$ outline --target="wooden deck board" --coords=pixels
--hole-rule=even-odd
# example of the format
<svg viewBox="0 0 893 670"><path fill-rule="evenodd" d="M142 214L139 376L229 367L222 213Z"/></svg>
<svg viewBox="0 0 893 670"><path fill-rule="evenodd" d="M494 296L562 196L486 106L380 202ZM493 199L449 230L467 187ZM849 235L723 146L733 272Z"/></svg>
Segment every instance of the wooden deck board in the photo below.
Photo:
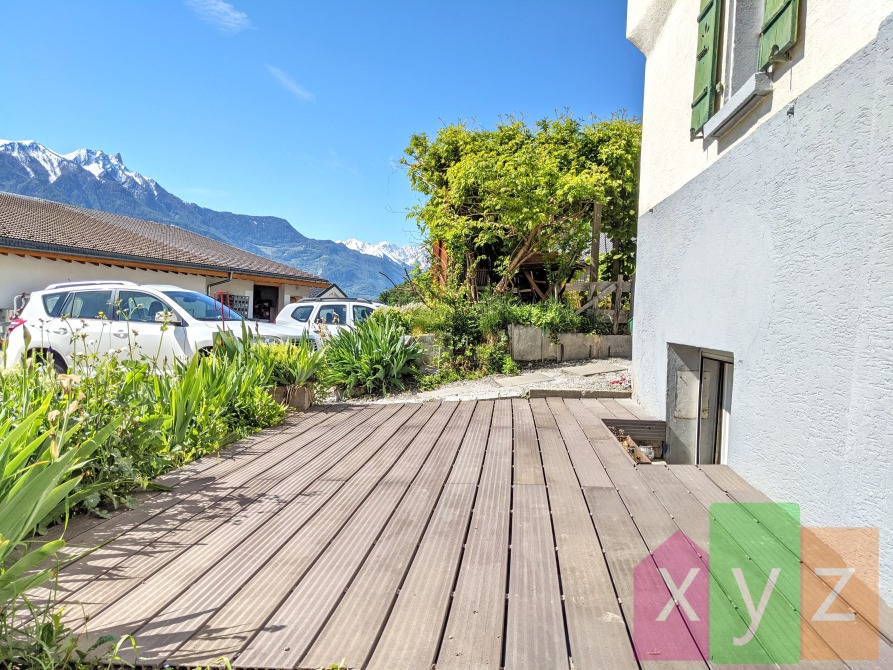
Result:
<svg viewBox="0 0 893 670"><path fill-rule="evenodd" d="M496 400L478 494L454 595L450 609L442 645L437 660L438 670L463 670L467 668L490 668L497 670L501 667L506 599L511 498L512 462L512 408L510 399Z"/></svg>
<svg viewBox="0 0 893 670"><path fill-rule="evenodd" d="M582 435L579 427L569 435L558 432L555 421L565 409L559 398L556 403L539 400L531 400L539 438L554 531L571 654L575 668L597 670L605 666L622 670L639 668L630 645L629 634L619 607L609 571L581 487L584 482L593 480L588 475L589 469L596 468L600 476L594 480L610 484L610 480L586 441L586 449L573 449L579 455L573 464L569 453ZM550 408L556 411L554 420Z"/></svg>
<svg viewBox="0 0 893 670"><path fill-rule="evenodd" d="M472 439L489 424L492 402L483 401L477 404L473 401L461 403L450 424L432 450L431 456L415 480L336 609L300 663L304 667L320 668L342 661L347 667L359 667L366 661L385 622L445 483L446 479L467 429Z"/></svg>
<svg viewBox="0 0 893 670"><path fill-rule="evenodd" d="M698 467L722 490L735 501L744 503L759 502L771 502L771 499L749 484L727 465L703 465Z"/></svg>
<svg viewBox="0 0 893 670"><path fill-rule="evenodd" d="M673 481L678 482L678 487L688 490L709 514L711 504L722 503L735 504L708 476L704 471L696 466L671 466L667 468L653 468L657 472L665 469L669 475L659 475L667 483L661 487L663 491L669 491L674 486ZM801 617L802 636L801 645L814 655L818 654L825 658L846 657L845 649L841 649L836 639L824 640L807 618ZM747 533L754 517L748 513L749 508L743 508L744 515L736 516L723 516L711 531L722 533L728 542L733 542L735 538ZM773 543L771 534L757 549L757 553L750 551L750 558L766 579L768 574L761 567L769 564L769 559L789 549L780 542ZM853 622L853 634L861 639L871 637L876 628L876 617L874 613L869 614L870 621L861 613L856 610L857 620ZM827 590L813 571L808 569L801 571L801 589L816 589L820 592ZM828 660L821 666L830 670L836 668L841 669L845 667L844 662ZM840 594L839 598L846 603L846 594ZM740 490L744 488L740 482L735 485ZM763 498L758 491L753 497ZM799 608L799 601L791 605ZM728 481L737 481L737 475ZM670 504L667 509L673 510L674 506Z"/></svg>
<svg viewBox="0 0 893 670"><path fill-rule="evenodd" d="M636 468L654 491L655 495L677 525L691 541L697 544L696 549L708 568L707 554L710 534L721 533L727 542L733 542L732 537L748 533L749 527L736 525L727 528L711 523L709 512L688 490L665 465ZM768 572L761 567L769 564L783 549L780 542L772 543L771 539L750 550L748 557L751 567L759 570L764 579L768 579ZM819 649L822 654L833 658L833 654L808 625L801 628L803 645L812 649ZM787 594L777 590L778 598L786 598L789 606L795 610L799 608L799 588L796 594ZM844 665L838 661L825 661L821 666L827 670L844 670ZM715 577L715 573L711 570L711 589L721 588ZM746 631L747 621L742 612L741 628ZM767 652L767 661L772 654Z"/></svg>
<svg viewBox="0 0 893 670"><path fill-rule="evenodd" d="M300 661L334 609L386 525L456 409L457 403L441 405L410 443L394 466L390 468L331 543L319 556L257 636L240 656L240 663L268 667L294 667Z"/></svg>
<svg viewBox="0 0 893 670"><path fill-rule="evenodd" d="M599 419L605 419L618 418L610 408L610 405L604 403L604 399L583 399L579 400L576 400L574 404L578 404L580 407L584 408L593 416Z"/></svg>
<svg viewBox="0 0 893 670"><path fill-rule="evenodd" d="M207 663L223 654L232 657L265 631L264 626L290 592L355 512L417 434L436 408L415 406L406 413L396 412L376 430L363 436L359 447L353 450L356 477L345 485L341 476L326 481L339 487L338 492L320 508L318 512L274 554L261 562L262 567L248 577L237 593L214 609L209 617L202 617L201 627L193 626L194 634L169 658L173 663Z"/></svg>
<svg viewBox="0 0 893 670"><path fill-rule="evenodd" d="M635 466L602 421L652 420L632 402L550 398L413 404L345 405L311 411L165 477L175 489L144 496L142 505L102 521L77 522L70 527L74 550L106 539L109 543L61 571L59 598L68 623L91 616L82 647L104 634L136 634L143 665L195 666L228 656L235 668L318 668L343 661L352 668L481 668L705 670L707 661L677 662L646 648L637 662L632 644L635 566L651 566L649 587L661 598L671 595L656 568L670 566L658 550L668 537L684 530L692 560L708 566L692 545L708 548L712 503L767 502L766 497L725 466ZM729 542L761 516L760 508L718 529ZM883 640L879 662L846 663L851 670L886 667L893 649ZM845 670L833 661L796 667ZM678 648L691 647L691 634L676 640ZM807 625L806 645L817 646Z"/></svg>
<svg viewBox="0 0 893 670"><path fill-rule="evenodd" d="M614 401L619 405L634 415L638 420L658 420L656 416L651 415L630 398L615 398Z"/></svg>
<svg viewBox="0 0 893 670"><path fill-rule="evenodd" d="M549 398L546 406L538 405L536 400L531 400L531 406L540 408L539 414L540 422L537 426L538 435L541 427L546 428L554 424L560 432L557 440L564 443L564 448L570 456L579 486L590 486L594 487L611 486L611 482L605 469L584 432L574 418L561 398Z"/></svg>
<svg viewBox="0 0 893 670"><path fill-rule="evenodd" d="M235 495L237 488L217 485L214 476L220 476L282 444L284 439L273 440L268 436L262 449L257 444L235 450L227 459L206 458L202 467L195 470L192 477L187 479L173 491L159 493L133 509L123 511L66 539L69 546L65 553L69 555L78 555L87 547L105 546L67 568L59 584L60 591L70 594L86 582L93 581L128 557L138 547L156 542L190 518L189 509L197 513L206 509L223 497ZM294 438L294 433L287 427L285 439ZM327 416L319 411L319 417ZM355 418L348 423L355 424Z"/></svg>
<svg viewBox="0 0 893 670"><path fill-rule="evenodd" d="M413 670L430 667L436 658L453 586L477 488L475 484L456 484L448 483L439 502L385 627L367 666L367 670Z"/></svg>
<svg viewBox="0 0 893 670"><path fill-rule="evenodd" d="M544 485L544 480L535 427L530 405L527 401L520 399L512 399L514 440L514 469L513 480L515 484L525 484Z"/></svg>
<svg viewBox="0 0 893 670"><path fill-rule="evenodd" d="M649 550L624 503L615 489L586 487L584 492L601 544L605 552L605 557L627 626L632 630L634 597L634 570L646 557L653 562ZM652 654L646 648L639 651L640 658L648 660L645 670L704 670L708 667L706 662L663 660ZM655 580L651 585L661 599L669 600L671 593L663 581ZM678 656L694 642L690 634L683 638L670 640L676 647Z"/></svg>
<svg viewBox="0 0 893 670"><path fill-rule="evenodd" d="M635 464L623 449L616 438L593 410L593 406L587 400L566 399L565 404L584 433L598 456L599 460L606 469L610 466L631 467Z"/></svg>
<svg viewBox="0 0 893 670"><path fill-rule="evenodd" d="M107 542L137 527L157 514L187 498L187 494L200 489L214 473L207 470L238 459L245 461L272 450L292 437L296 429L303 426L311 426L331 417L335 411L344 412L345 406L338 406L337 410L309 412L307 416L288 417L282 427L267 430L244 439L216 454L206 456L174 472L156 479L155 483L165 486L174 486L183 482L175 491L143 490L132 494L138 505L131 509L120 509L108 518L84 515L73 518L67 526L61 524L51 527L45 535L40 538L40 543L56 540L64 536L68 547L73 548L65 555L78 555L82 547L93 547ZM199 478L201 472L204 476Z"/></svg>
<svg viewBox="0 0 893 670"><path fill-rule="evenodd" d="M173 493L182 496L197 489L197 493L177 501L131 532L120 536L73 565L62 574L58 583L67 585L71 579L74 593L68 596L77 599L81 607L68 613L72 625L85 616L93 618L106 606L120 598L147 577L156 573L189 549L191 545L201 542L232 516L242 513L253 504L263 504L267 510L276 504L269 494L278 494L274 486L286 480L296 481L301 471L296 469L289 479L284 471L281 477L247 487L237 488L219 484L203 476L186 482ZM220 464L219 472L232 472L232 463ZM315 478L312 473L301 479L308 486ZM113 579L98 580L106 572ZM357 427L357 422L347 420L346 425ZM317 443L324 446L328 441L321 438ZM337 439L333 432L328 439Z"/></svg>
<svg viewBox="0 0 893 670"><path fill-rule="evenodd" d="M555 551L547 492L544 485L520 485L515 486L513 491L512 536L509 581L509 595L506 631L505 669L512 670L518 668L567 670L569 664Z"/></svg>
<svg viewBox="0 0 893 670"><path fill-rule="evenodd" d="M624 406L618 403L616 399L605 398L603 399L599 399L603 407L610 411L617 419L634 420L640 418Z"/></svg>
<svg viewBox="0 0 893 670"><path fill-rule="evenodd" d="M234 515L223 514L213 508L199 518L195 532L202 533L201 542L188 542L181 538L170 553L157 561L137 555L116 575L116 579L97 583L96 588L105 587L99 613L91 617L85 638L85 644L103 635L123 635L137 631L186 590L209 569L223 560L246 539L285 509L306 509L315 502L321 502L331 486L319 480L319 475L340 459L339 449L348 452L364 438L365 433L358 426L353 440L345 440L307 463L305 468L300 468L274 482L268 479L257 479L239 496L232 498L243 507ZM403 418L396 412L383 425L397 425Z"/></svg>

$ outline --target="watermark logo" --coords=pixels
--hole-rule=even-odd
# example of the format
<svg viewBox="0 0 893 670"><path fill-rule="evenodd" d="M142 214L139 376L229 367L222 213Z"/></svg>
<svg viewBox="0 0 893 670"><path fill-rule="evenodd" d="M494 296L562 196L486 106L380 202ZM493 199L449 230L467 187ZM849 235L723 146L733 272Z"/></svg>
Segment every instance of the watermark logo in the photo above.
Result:
<svg viewBox="0 0 893 670"><path fill-rule="evenodd" d="M877 660L879 655L878 618L878 531L873 528L801 528L798 504L757 503L753 504L721 503L710 508L710 555L680 531L676 532L634 569L634 646L639 660L696 660L705 658L716 664L793 664L803 660Z"/></svg>

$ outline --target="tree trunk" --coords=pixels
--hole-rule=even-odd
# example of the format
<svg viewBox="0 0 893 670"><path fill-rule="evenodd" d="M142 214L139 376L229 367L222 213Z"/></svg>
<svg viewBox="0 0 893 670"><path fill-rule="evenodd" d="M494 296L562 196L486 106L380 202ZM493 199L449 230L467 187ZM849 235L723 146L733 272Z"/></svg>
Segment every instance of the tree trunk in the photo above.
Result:
<svg viewBox="0 0 893 670"><path fill-rule="evenodd" d="M602 203L595 202L593 213L591 248L590 271L590 282L598 282L598 272L601 228L602 214Z"/></svg>
<svg viewBox="0 0 893 670"><path fill-rule="evenodd" d="M539 225L530 232L519 250L512 259L502 278L494 290L499 294L505 293L512 279L522 264L532 255L534 244L543 227L543 224Z"/></svg>

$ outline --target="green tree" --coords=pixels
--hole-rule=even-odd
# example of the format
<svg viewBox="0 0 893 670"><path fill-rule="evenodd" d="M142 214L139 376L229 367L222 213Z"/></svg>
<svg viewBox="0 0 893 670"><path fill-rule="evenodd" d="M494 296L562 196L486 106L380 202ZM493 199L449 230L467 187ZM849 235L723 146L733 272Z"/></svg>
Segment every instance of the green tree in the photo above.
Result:
<svg viewBox="0 0 893 670"><path fill-rule="evenodd" d="M538 253L549 254L556 266L552 271L558 280L568 279L577 263L590 250L594 203L602 203L602 231L614 240L614 256L625 262L634 258L638 169L642 125L636 120L618 114L609 120L587 123L563 113L553 119L543 119L532 125L509 117L490 130L459 123L443 127L433 140L424 133L413 135L403 158L413 189L424 195L424 201L410 212L431 248L440 244L450 258L448 283L471 288L477 267L485 257L501 278L494 290L505 293L522 264Z"/></svg>
<svg viewBox="0 0 893 670"><path fill-rule="evenodd" d="M389 306L399 306L408 304L419 301L419 299L415 292L414 288L410 282L407 281L380 292L377 301Z"/></svg>

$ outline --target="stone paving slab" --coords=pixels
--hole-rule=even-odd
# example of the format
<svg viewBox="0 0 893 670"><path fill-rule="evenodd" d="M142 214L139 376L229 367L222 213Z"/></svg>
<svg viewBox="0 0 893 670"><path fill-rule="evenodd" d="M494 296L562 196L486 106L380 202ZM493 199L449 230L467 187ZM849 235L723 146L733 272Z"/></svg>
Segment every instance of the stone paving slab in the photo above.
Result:
<svg viewBox="0 0 893 670"><path fill-rule="evenodd" d="M546 381L551 379L548 375L538 372L497 379L494 381L501 386L507 387L512 386L517 386Z"/></svg>
<svg viewBox="0 0 893 670"><path fill-rule="evenodd" d="M626 370L625 367L610 363L600 362L585 365L560 368L562 371L571 374L581 376L589 376L613 372L618 372Z"/></svg>

